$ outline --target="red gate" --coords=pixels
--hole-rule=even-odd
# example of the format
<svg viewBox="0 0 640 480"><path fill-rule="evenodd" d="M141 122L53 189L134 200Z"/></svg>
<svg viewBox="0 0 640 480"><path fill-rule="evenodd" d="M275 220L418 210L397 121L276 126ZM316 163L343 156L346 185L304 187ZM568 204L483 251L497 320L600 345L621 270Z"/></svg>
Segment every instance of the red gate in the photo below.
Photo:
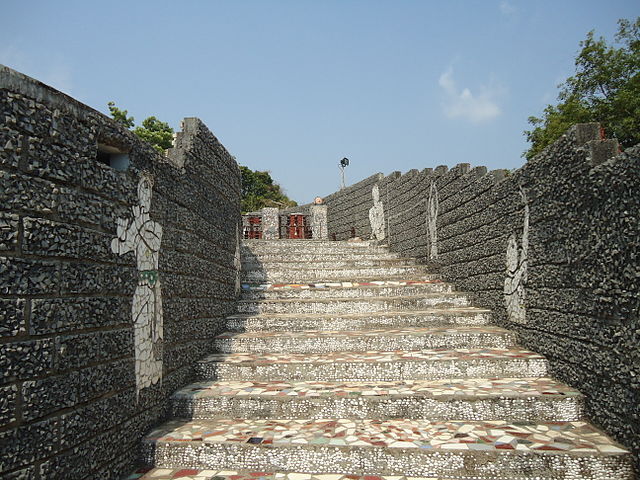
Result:
<svg viewBox="0 0 640 480"><path fill-rule="evenodd" d="M300 214L289 214L288 229L288 238L293 239L298 239L311 238L307 231L306 219L304 215Z"/></svg>
<svg viewBox="0 0 640 480"><path fill-rule="evenodd" d="M244 235L243 235L245 239L262 239L262 222L260 216L249 216L247 223L244 227Z"/></svg>

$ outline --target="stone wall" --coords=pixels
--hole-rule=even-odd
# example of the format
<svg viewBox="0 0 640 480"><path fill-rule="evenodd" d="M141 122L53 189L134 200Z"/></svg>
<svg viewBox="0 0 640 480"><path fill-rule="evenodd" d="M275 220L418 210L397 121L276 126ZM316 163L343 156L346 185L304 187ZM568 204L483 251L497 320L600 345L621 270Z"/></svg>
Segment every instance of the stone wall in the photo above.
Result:
<svg viewBox="0 0 640 480"><path fill-rule="evenodd" d="M384 213L385 240L393 251L417 258L439 270L446 280L454 282L459 290L468 291L476 304L493 309L496 323L517 331L522 344L547 356L555 376L586 393L589 417L640 457L640 221L640 145L619 154L616 141L601 139L598 124L586 124L573 127L557 143L516 171L490 171L461 164L453 168L440 167L386 176L376 175L327 197L330 237L348 238L352 227L364 239L372 235L369 213L373 206L372 189L377 182Z"/></svg>
<svg viewBox="0 0 640 480"><path fill-rule="evenodd" d="M240 172L233 158L198 119L186 118L173 148L166 157L105 116L38 82L0 65L0 446L0 477L10 479L116 479L131 471L138 458L141 437L165 416L168 395L192 380L192 363L210 351L210 338L223 328L222 319L235 308L240 207ZM112 160L129 157L130 165L124 172L111 168Z"/></svg>

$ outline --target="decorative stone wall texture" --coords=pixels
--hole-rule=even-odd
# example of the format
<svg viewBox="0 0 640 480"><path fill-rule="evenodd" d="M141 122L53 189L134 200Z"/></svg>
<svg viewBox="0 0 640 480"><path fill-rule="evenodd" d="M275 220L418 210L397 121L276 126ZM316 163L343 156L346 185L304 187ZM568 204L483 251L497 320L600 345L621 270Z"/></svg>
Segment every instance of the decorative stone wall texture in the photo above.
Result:
<svg viewBox="0 0 640 480"><path fill-rule="evenodd" d="M573 126L560 140L515 172L493 171L461 164L449 170L445 167L385 176L375 175L327 197L329 238L347 239L355 228L357 236L370 237L368 211L372 207L371 188L378 183L387 221L387 239L392 250L430 264L459 289L470 293L474 303L493 309L495 321L518 332L522 344L549 357L554 375L581 390L587 397L587 409L591 419L640 457L640 224L640 145L618 154L616 141L601 139L597 123Z"/></svg>
<svg viewBox="0 0 640 480"><path fill-rule="evenodd" d="M267 240L272 239L276 239L280 238L280 225L279 212L278 208L272 207L266 207L262 209L262 225L263 239Z"/></svg>
<svg viewBox="0 0 640 480"><path fill-rule="evenodd" d="M167 396L192 380L192 364L211 350L211 338L223 329L223 318L235 308L238 227L240 219L240 172L233 158L198 119L186 118L174 148L162 157L151 146L100 113L32 79L0 65L0 451L0 478L118 479L131 470L139 455L142 436L165 416ZM127 171L117 171L98 158L98 144L129 155L130 165Z"/></svg>
<svg viewBox="0 0 640 480"><path fill-rule="evenodd" d="M377 184L372 187L373 206L369 210L369 220L372 232L371 238L375 240L382 241L386 238L385 229L384 204L380 199L379 188Z"/></svg>
<svg viewBox="0 0 640 480"><path fill-rule="evenodd" d="M328 239L327 220L327 205L311 205L309 208L309 212L310 221L312 232L312 239Z"/></svg>

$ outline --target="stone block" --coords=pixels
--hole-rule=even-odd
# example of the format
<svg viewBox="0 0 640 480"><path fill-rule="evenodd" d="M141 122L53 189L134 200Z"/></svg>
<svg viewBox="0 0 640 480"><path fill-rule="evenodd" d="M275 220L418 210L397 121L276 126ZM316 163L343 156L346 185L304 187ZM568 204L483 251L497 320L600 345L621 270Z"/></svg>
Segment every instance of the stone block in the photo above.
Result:
<svg viewBox="0 0 640 480"><path fill-rule="evenodd" d="M34 465L29 467L8 473L3 477L3 480L38 480L36 473L37 471Z"/></svg>
<svg viewBox="0 0 640 480"><path fill-rule="evenodd" d="M99 346L96 355L98 358L105 359L115 359L127 356L132 356L134 351L134 345L133 328L129 328L108 332L101 332L99 336Z"/></svg>
<svg viewBox="0 0 640 480"><path fill-rule="evenodd" d="M129 216L130 212L125 206L116 203L112 200L106 199L96 194L91 193L68 187L60 187L60 194L58 210L61 219L66 222L88 224L115 232L116 218L123 216Z"/></svg>
<svg viewBox="0 0 640 480"><path fill-rule="evenodd" d="M58 293L59 285L59 266L53 262L12 257L0 257L0 294L9 295L40 295L47 294L54 295Z"/></svg>
<svg viewBox="0 0 640 480"><path fill-rule="evenodd" d="M76 335L60 336L55 338L56 352L55 366L57 371L65 371L74 368L80 368L88 365L88 364L96 361L100 355L99 344L101 333L97 332L80 335Z"/></svg>
<svg viewBox="0 0 640 480"><path fill-rule="evenodd" d="M26 176L22 174L4 171L0 171L0 204L5 209L16 212L19 211L24 211L41 214L51 214L57 207L59 189L52 182Z"/></svg>
<svg viewBox="0 0 640 480"><path fill-rule="evenodd" d="M54 361L54 353L53 340L47 339L45 340L35 340L20 342L9 343L0 345L0 373L3 379L15 377L22 379L26 379L38 375L42 375L52 372Z"/></svg>
<svg viewBox="0 0 640 480"><path fill-rule="evenodd" d="M22 392L23 402L22 407L23 417L28 420L33 420L63 409L69 408L75 406L78 402L78 372L68 372L62 375L51 376L37 380L23 382Z"/></svg>
<svg viewBox="0 0 640 480"><path fill-rule="evenodd" d="M16 408L18 399L18 390L16 385L9 385L7 386L0 387L0 427L13 422L17 420Z"/></svg>
<svg viewBox="0 0 640 480"><path fill-rule="evenodd" d="M82 263L63 263L61 269L61 293L66 294L82 294L86 295L99 294L103 295L114 294L132 296L137 284L137 271L129 266Z"/></svg>
<svg viewBox="0 0 640 480"><path fill-rule="evenodd" d="M19 217L17 215L4 212L0 212L0 252L16 252L18 245L19 223Z"/></svg>
<svg viewBox="0 0 640 480"><path fill-rule="evenodd" d="M87 401L101 396L113 391L119 391L130 386L133 387L135 382L134 359L132 358L128 360L121 360L92 366L78 371L79 378L78 383L78 389L79 401Z"/></svg>
<svg viewBox="0 0 640 480"><path fill-rule="evenodd" d="M23 254L28 254L42 256L72 258L112 262L118 261L119 257L113 254L111 250L111 242L112 236L93 230L87 229L73 225L56 222L44 219L31 218L25 217L23 221L24 225L24 237L22 248Z"/></svg>
<svg viewBox="0 0 640 480"><path fill-rule="evenodd" d="M0 444L3 445L3 453L0 457L0 471L5 471L28 465L33 463L39 459L45 458L55 452L57 444L57 419L49 419L37 423L20 426L0 433Z"/></svg>
<svg viewBox="0 0 640 480"><path fill-rule="evenodd" d="M49 333L91 328L103 327L127 324L131 321L131 299L122 297L76 297L72 298L31 299L30 334L35 335L41 335Z"/></svg>
<svg viewBox="0 0 640 480"><path fill-rule="evenodd" d="M19 335L25 333L26 329L24 312L25 312L25 299L0 299L0 337L9 337Z"/></svg>
<svg viewBox="0 0 640 480"><path fill-rule="evenodd" d="M22 149L23 136L17 131L7 127L0 130L0 165L15 168L17 168L19 163Z"/></svg>

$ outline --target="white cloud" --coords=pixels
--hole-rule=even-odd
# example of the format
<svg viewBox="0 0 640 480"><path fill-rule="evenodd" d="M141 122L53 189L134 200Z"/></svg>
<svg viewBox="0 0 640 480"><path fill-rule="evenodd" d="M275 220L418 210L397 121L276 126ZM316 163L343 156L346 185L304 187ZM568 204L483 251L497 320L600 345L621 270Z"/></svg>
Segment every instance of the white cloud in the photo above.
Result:
<svg viewBox="0 0 640 480"><path fill-rule="evenodd" d="M482 87L479 94L474 95L469 88L458 89L453 78L453 70L451 67L441 75L439 79L439 84L443 89L446 95L446 101L443 107L445 115L451 118L462 118L470 121L474 123L479 123L493 119L501 114L501 109L493 99L501 93L501 89L494 87Z"/></svg>
<svg viewBox="0 0 640 480"><path fill-rule="evenodd" d="M63 56L54 54L49 56L45 62L33 61L23 52L13 46L7 46L0 49L0 63L24 74L30 76L67 94L71 94L72 90L72 72Z"/></svg>
<svg viewBox="0 0 640 480"><path fill-rule="evenodd" d="M515 6L514 6L506 0L502 0L499 5L500 10L502 14L507 15L507 16L515 14L517 10Z"/></svg>

